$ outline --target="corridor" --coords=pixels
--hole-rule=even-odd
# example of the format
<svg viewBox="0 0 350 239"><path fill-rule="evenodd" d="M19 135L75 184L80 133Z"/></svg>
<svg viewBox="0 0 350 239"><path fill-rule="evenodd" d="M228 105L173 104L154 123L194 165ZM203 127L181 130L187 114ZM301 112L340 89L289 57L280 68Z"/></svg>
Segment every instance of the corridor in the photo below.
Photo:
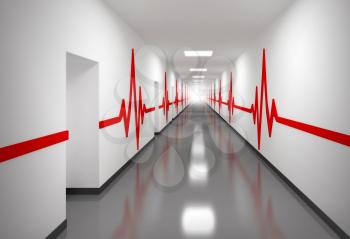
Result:
<svg viewBox="0 0 350 239"><path fill-rule="evenodd" d="M64 239L94 239L99 238L117 239L193 238L244 238L248 239L325 238L335 238L335 234L325 224L262 160L253 149L212 110L204 103L190 105L133 159L131 163L101 195L67 195L67 214L68 228L57 238Z"/></svg>
<svg viewBox="0 0 350 239"><path fill-rule="evenodd" d="M333 238L350 239L350 93L350 0L47 0L0 0L0 239L210 239L320 239Z"/></svg>

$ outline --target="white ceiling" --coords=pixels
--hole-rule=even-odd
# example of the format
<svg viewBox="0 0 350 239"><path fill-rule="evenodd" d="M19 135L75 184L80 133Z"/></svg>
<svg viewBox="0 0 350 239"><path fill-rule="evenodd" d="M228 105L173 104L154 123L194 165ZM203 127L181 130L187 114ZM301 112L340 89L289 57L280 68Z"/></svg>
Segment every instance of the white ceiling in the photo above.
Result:
<svg viewBox="0 0 350 239"><path fill-rule="evenodd" d="M189 68L203 64L208 67L208 75L215 75L227 66L228 62L233 60L240 55L251 41L280 15L294 0L171 0L105 0L117 13L122 18L145 40L147 44L159 46L172 61L178 73L187 75ZM214 50L214 56L207 62L198 62L198 59L189 59L184 57L183 52L184 49L203 50Z"/></svg>

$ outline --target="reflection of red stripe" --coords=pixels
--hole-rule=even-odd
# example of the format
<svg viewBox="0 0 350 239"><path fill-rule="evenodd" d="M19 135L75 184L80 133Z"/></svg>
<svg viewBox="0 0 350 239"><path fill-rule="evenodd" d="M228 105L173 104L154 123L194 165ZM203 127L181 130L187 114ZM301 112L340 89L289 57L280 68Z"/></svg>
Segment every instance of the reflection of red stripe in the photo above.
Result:
<svg viewBox="0 0 350 239"><path fill-rule="evenodd" d="M68 140L69 136L69 132L67 131L64 131L30 140L15 144L7 146L0 148L0 163L26 154L34 151L39 150L58 143Z"/></svg>

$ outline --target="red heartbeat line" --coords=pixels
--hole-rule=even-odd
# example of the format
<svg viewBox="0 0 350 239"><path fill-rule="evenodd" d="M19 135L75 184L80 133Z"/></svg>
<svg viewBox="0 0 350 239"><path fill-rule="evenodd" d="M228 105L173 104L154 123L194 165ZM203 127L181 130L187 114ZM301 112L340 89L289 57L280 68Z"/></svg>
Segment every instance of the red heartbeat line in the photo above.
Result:
<svg viewBox="0 0 350 239"><path fill-rule="evenodd" d="M222 100L221 91L221 81L220 79L219 99L216 99L215 84L214 87L214 95L212 92L212 87L210 88L209 97L209 103L215 107L217 102L219 105L219 114L221 109L221 105L223 104L227 106L229 114L229 122L231 122L231 117L233 114L235 108L244 112L252 114L253 121L257 128L258 149L260 150L261 140L262 123L263 111L263 105L265 101L265 111L267 122L269 138L272 134L273 125L274 121L283 125L309 133L350 147L350 135L345 134L304 123L283 117L279 116L277 109L276 102L274 98L272 98L271 109L270 108L268 94L266 70L266 58L265 49L263 49L262 70L262 74L260 90L260 98L258 91L258 86L256 86L255 93L255 101L250 108L238 105L234 103L234 98L232 94L232 71L231 74L230 85L229 87L228 98L227 102Z"/></svg>
<svg viewBox="0 0 350 239"><path fill-rule="evenodd" d="M143 125L145 115L152 112L156 110L156 107L148 107L143 103L142 96L142 90L140 85L138 88L138 96L137 93L136 79L135 68L135 64L134 49L132 49L131 66L129 94L128 105L126 109L126 103L125 99L122 99L121 107L118 116L109 119L103 120L99 122L99 128L101 129L112 125L117 124L123 121L124 123L125 137L127 138L129 134L129 129L131 118L132 110L132 106L134 110L135 125L136 127L136 139L137 149L139 149L140 134L140 130L142 123ZM168 122L168 116L169 106L174 103L177 109L180 101L182 103L183 99L179 100L178 98L177 81L176 82L176 97L174 102L170 102L167 87L166 72L165 74L165 85L163 101L162 105L159 106L159 109L164 108L164 114L166 114L166 118Z"/></svg>
<svg viewBox="0 0 350 239"><path fill-rule="evenodd" d="M163 109L163 114L165 115L167 123L168 121L168 115L170 108L170 106L174 104L176 108L176 112L178 113L178 108L180 103L183 108L184 104L187 105L187 92L186 94L187 89L187 85L186 85L185 96L184 93L185 86L184 88L184 84L182 81L181 95L181 99L179 99L178 86L178 82L176 79L176 87L175 98L173 102L172 103L169 99L169 95L167 87L167 76L165 72L164 94L164 95L162 98L162 104L158 106L159 109Z"/></svg>
<svg viewBox="0 0 350 239"><path fill-rule="evenodd" d="M166 118L166 122L168 122L168 115L170 107L172 104L172 103L169 99L169 93L167 87L167 76L165 71L164 93L164 95L162 99L162 104L159 106L158 107L159 109L163 109L163 114L164 114ZM177 82L176 80L176 84L177 86Z"/></svg>

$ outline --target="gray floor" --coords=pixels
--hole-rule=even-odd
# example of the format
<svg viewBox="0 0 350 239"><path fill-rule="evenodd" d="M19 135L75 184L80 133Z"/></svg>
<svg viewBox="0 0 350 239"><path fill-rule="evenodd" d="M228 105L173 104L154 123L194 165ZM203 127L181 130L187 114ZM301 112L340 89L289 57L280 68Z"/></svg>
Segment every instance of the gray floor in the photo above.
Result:
<svg viewBox="0 0 350 239"><path fill-rule="evenodd" d="M150 144L134 159L132 164L99 196L67 196L67 211L68 229L58 238L82 238L86 239L111 238L147 239L194 238L245 238L249 239L260 238L300 238L335 238L334 234L323 223L257 156L251 148L247 145L213 112L205 105L192 105L174 121Z"/></svg>

